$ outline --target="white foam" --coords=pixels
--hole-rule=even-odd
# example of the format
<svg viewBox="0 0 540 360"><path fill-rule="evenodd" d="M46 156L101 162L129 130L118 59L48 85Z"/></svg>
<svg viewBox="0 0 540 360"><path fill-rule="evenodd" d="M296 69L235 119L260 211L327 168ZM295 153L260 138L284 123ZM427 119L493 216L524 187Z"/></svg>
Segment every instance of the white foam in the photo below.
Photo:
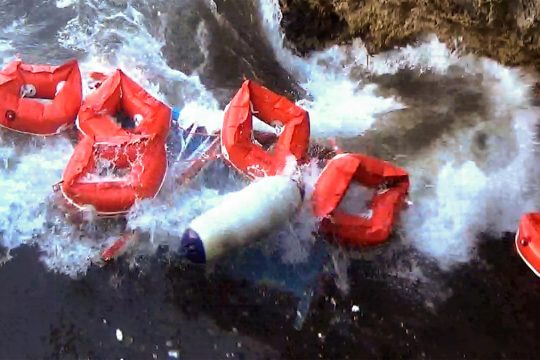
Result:
<svg viewBox="0 0 540 360"><path fill-rule="evenodd" d="M196 101L190 101L181 109L179 119L179 125L184 127L192 124L196 124L199 126L204 126L211 132L221 130L221 125L223 121L224 111L219 109L217 102L207 103L203 103Z"/></svg>
<svg viewBox="0 0 540 360"><path fill-rule="evenodd" d="M106 234L95 230L97 225L91 224L78 225L67 222L63 212L56 208L55 202L61 199L53 194L52 186L60 180L64 168L73 150L71 143L63 137L50 138L35 140L15 148L13 144L7 141L2 144L0 151L3 155L4 167L0 173L0 185L2 189L0 196L0 224L1 244L10 250L24 244L34 244L40 247L41 258L50 269L74 276L83 274L98 251L108 242L107 237L116 233L112 230Z"/></svg>
<svg viewBox="0 0 540 360"><path fill-rule="evenodd" d="M13 60L15 57L15 47L14 49L12 38L15 28L20 25L24 18L22 19L16 20L4 28L2 29L0 37L0 55L1 61L0 65L3 67Z"/></svg>
<svg viewBox="0 0 540 360"><path fill-rule="evenodd" d="M361 51L356 57L356 62L360 64L365 64L365 66L371 73L379 75L386 74L396 74L399 70L412 68L417 70L421 73L427 71L432 71L440 73L446 72L450 66L458 64L463 65L469 60L474 60L473 57L460 58L454 53L450 51L444 43L440 42L435 35L431 35L423 42L416 45L409 45L390 51L377 54L371 57L368 62L365 62L365 53ZM362 47L361 42L357 41L355 44L357 48Z"/></svg>
<svg viewBox="0 0 540 360"><path fill-rule="evenodd" d="M2 59L2 63L0 65L3 67L12 60L14 50L12 45L10 41L8 40L4 40L0 39L0 55Z"/></svg>
<svg viewBox="0 0 540 360"><path fill-rule="evenodd" d="M54 206L57 196L52 193L52 185L60 180L62 172L72 152L72 145L61 136L44 140L37 148L29 145L14 152L12 143L0 146L0 181L3 191L0 197L0 220L1 244L10 250L26 243L39 245L44 263L52 270L75 276L84 274L91 262L103 248L121 235L120 224L107 225L107 220L96 220L91 216L85 216L85 221L79 224L70 223L62 210ZM217 102L201 83L197 75L188 76L168 66L161 51L164 41L160 33L151 32L143 14L129 3L123 8L95 0L82 2L76 8L78 14L58 34L58 41L61 46L81 53L80 64L84 82L84 96L90 91L88 85L89 73L94 71L108 73L118 66L153 95L167 103L178 105L194 103L199 111L218 111ZM148 213L161 220L163 213L168 213L170 222L163 225L166 230L172 228L175 220L181 227L185 218L164 210L161 203L149 200L137 205L143 208L150 202ZM5 39L0 36L0 52L5 63L14 53L11 41L23 18L4 29ZM190 212L197 208L197 204L211 204L213 190L205 190L193 196L193 201L187 204L185 211ZM133 229L149 220L142 216L132 223ZM63 0L56 3L57 7L72 6L73 2ZM178 205L185 200L177 193ZM195 120L186 116L183 122ZM188 106L184 114L189 114ZM157 217L155 211L161 212Z"/></svg>
<svg viewBox="0 0 540 360"><path fill-rule="evenodd" d="M76 4L78 2L75 0L57 0L56 2L56 6L59 8L65 8L70 7Z"/></svg>
<svg viewBox="0 0 540 360"><path fill-rule="evenodd" d="M99 0L85 1L80 10L85 12L83 21L81 15L69 21L65 28L57 35L61 45L67 48L86 52L86 57L81 64L81 70L85 79L90 71L110 72L115 68L120 68L147 90L150 94L163 101L170 104L180 105L194 101L200 104L208 104L209 109L217 109L217 102L201 83L197 75L187 75L168 66L162 52L165 40L163 34L151 32L143 14L133 6L129 4L121 11L114 7L101 4Z"/></svg>
<svg viewBox="0 0 540 360"><path fill-rule="evenodd" d="M372 126L378 115L404 108L397 99L390 97L384 97L377 94L377 86L373 84L364 84L360 82L351 80L354 61L353 55L360 56L359 52L364 51L359 46L348 49L344 47L334 46L320 52L316 52L306 58L296 56L284 46L284 36L279 24L282 16L277 0L259 0L259 7L263 22L263 29L271 44L280 63L299 81L302 87L308 91L313 99L304 99L298 104L310 112L312 138L318 138L332 136L352 136L361 134Z"/></svg>
<svg viewBox="0 0 540 360"><path fill-rule="evenodd" d="M396 99L380 97L377 92L377 87L365 81L372 75L394 75L406 68L420 74L429 72L445 76L452 76L451 70L457 68L464 76L479 79L478 90L484 94L488 107L484 118L476 125L458 129L429 149L407 158L406 167L411 175L411 199L414 204L403 216L403 234L406 242L411 243L423 253L436 259L444 269L474 258L479 235L486 232L498 235L503 231L515 231L520 214L535 208L534 188L538 188L538 172L533 165L538 162L534 155L533 131L538 115L530 106L530 90L533 79L523 74L520 70L507 68L494 61L469 55L459 55L451 51L433 35L420 43L369 57L361 41L357 39L351 45L333 46L322 51L315 51L305 58L299 58L284 46L284 35L280 28L281 14L277 0L259 2L264 30L280 62L314 98L298 102L310 111L314 137L355 136L370 128L378 132L375 122L377 115L403 107ZM472 150L475 135L480 129L487 134L487 149L483 156L477 157Z"/></svg>
<svg viewBox="0 0 540 360"><path fill-rule="evenodd" d="M7 161L12 163L9 169L0 172L0 181L2 189L0 205L0 228L3 232L3 245L11 248L40 234L45 221L45 214L44 209L47 203L47 198L50 194L52 185L58 181L61 176L62 169L72 150L70 144L66 141L52 141L47 143L51 148L42 148L16 155L10 144L2 145L2 152L13 155L8 157Z"/></svg>
<svg viewBox="0 0 540 360"><path fill-rule="evenodd" d="M533 153L533 125L538 115L531 111L522 111L514 114L512 131L508 136L515 136L519 146L515 157L507 166L481 169L479 165L484 165L471 160L460 163L450 162L444 165L434 177L433 194L427 194L418 188L414 192L417 196L412 207L402 215L406 238L416 246L420 251L437 259L443 268L448 269L457 264L467 262L476 255L476 247L481 233L499 236L504 232L512 232L516 230L519 219L523 213L534 210L538 197L533 190L538 188L538 172L533 165L538 162ZM468 140L465 135L456 141L466 145ZM493 148L496 152L498 144L493 144ZM440 149L441 153L451 149ZM413 173L418 170L411 166Z"/></svg>
<svg viewBox="0 0 540 360"><path fill-rule="evenodd" d="M475 239L482 226L486 213L485 203L478 203L478 199L488 184L488 179L476 166L473 162L469 161L460 167L452 164L445 165L436 178L434 199L425 198L415 202L414 208L407 212L404 219L407 235L421 251L440 259L444 265L454 262L467 261L470 257L471 247L475 243Z"/></svg>
<svg viewBox="0 0 540 360"><path fill-rule="evenodd" d="M191 221L197 216L217 205L225 198L226 194L222 194L217 190L203 187L197 190L188 188L183 190L170 192L165 189L156 198L144 200L137 203L130 212L129 217L129 225L130 229L140 232L151 234L150 245L150 252L162 243L166 243L170 241L175 241L169 244L174 248L178 247L180 237Z"/></svg>

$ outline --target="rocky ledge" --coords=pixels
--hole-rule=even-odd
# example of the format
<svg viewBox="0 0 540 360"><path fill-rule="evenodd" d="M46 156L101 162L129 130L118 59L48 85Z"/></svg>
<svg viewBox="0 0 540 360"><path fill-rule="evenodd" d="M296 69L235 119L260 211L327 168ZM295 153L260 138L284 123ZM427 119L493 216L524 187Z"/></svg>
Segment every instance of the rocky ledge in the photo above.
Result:
<svg viewBox="0 0 540 360"><path fill-rule="evenodd" d="M429 33L434 33L452 49L471 52L495 59L506 65L532 66L540 71L540 1L536 0L280 0L283 16L282 24L289 42L299 53L304 54L334 43L345 43L358 36L364 41L369 52L375 53L410 43Z"/></svg>

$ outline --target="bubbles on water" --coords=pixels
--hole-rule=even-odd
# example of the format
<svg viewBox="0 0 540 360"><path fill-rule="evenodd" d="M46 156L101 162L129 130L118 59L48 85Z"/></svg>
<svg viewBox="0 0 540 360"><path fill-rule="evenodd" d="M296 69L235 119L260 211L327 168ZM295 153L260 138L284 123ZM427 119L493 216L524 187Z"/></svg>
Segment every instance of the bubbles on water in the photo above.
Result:
<svg viewBox="0 0 540 360"><path fill-rule="evenodd" d="M3 244L10 248L39 235L46 221L45 216L45 210L52 185L60 179L63 167L72 149L71 144L65 140L59 139L55 141L47 141L39 144L35 147L29 146L29 149L14 149L14 144L8 141L1 144L1 152L6 155L3 160L7 168L0 172L0 182L2 190L0 202L0 228L2 232Z"/></svg>

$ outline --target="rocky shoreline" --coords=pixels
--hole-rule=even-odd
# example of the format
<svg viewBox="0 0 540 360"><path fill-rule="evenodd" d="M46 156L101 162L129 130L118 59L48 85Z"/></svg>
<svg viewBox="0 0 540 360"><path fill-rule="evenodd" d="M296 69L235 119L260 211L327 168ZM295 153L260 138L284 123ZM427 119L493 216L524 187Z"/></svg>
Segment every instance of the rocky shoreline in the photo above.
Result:
<svg viewBox="0 0 540 360"><path fill-rule="evenodd" d="M532 0L330 0L280 0L283 16L282 25L290 45L302 54L336 43L346 43L359 36L363 40L368 51L372 54L416 41L429 33L434 33L453 50L468 52L492 58L506 65L531 67L540 71L540 2Z"/></svg>

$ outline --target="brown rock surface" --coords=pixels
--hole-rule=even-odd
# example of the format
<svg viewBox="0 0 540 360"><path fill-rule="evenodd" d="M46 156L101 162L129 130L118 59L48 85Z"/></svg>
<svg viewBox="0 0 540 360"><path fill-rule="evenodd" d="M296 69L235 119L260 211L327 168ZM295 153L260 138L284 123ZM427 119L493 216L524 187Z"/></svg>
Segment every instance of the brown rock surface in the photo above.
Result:
<svg viewBox="0 0 540 360"><path fill-rule="evenodd" d="M427 33L434 33L451 48L468 51L495 59L506 65L516 65L533 66L540 70L540 0L279 0L284 17L282 22L287 38L300 53L305 53L332 43L342 43L358 36L364 41L369 52L374 53L385 50L414 41Z"/></svg>

